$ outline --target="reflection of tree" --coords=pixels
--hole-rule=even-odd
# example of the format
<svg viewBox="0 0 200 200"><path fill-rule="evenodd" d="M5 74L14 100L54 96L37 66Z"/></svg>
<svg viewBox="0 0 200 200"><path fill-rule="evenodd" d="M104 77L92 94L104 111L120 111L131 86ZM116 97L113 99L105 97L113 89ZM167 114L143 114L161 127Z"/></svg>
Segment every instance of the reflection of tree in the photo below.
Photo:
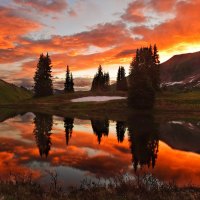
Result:
<svg viewBox="0 0 200 200"><path fill-rule="evenodd" d="M69 140L71 138L73 130L74 124L73 126L74 120L74 119L66 117L65 119L64 117L64 124L66 136L66 143L68 146Z"/></svg>
<svg viewBox="0 0 200 200"><path fill-rule="evenodd" d="M118 142L123 142L126 129L125 123L122 121L117 121L116 124L116 130Z"/></svg>
<svg viewBox="0 0 200 200"><path fill-rule="evenodd" d="M148 167L152 166L154 169L156 162L158 150L158 141L159 143L158 137L158 133L154 119L152 115L133 115L129 117L128 124L130 145L130 146L133 158L133 163L135 171L137 170L138 166L140 166L147 165Z"/></svg>
<svg viewBox="0 0 200 200"><path fill-rule="evenodd" d="M34 131L33 130L35 136L37 145L39 149L39 151L41 158L44 154L47 157L49 153L51 146L51 139L50 137L52 128L53 120L52 116L45 114L36 113L35 115L34 122L35 126Z"/></svg>
<svg viewBox="0 0 200 200"><path fill-rule="evenodd" d="M95 135L97 135L99 144L101 143L101 141L102 135L107 136L108 136L109 132L109 121L107 120L100 120L92 119L91 122L92 128Z"/></svg>

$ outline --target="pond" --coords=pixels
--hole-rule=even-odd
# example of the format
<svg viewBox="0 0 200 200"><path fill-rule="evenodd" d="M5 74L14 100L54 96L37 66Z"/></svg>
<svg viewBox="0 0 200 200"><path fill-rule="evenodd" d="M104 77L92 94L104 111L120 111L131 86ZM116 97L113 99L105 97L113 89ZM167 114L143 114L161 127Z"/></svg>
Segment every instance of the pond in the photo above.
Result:
<svg viewBox="0 0 200 200"><path fill-rule="evenodd" d="M154 116L150 115L133 115L129 117L127 121L114 121L107 119L81 119L75 118L54 116L45 114L28 112L24 114L2 119L0 123L0 170L1 178L6 178L10 173L15 174L32 172L32 177L45 185L49 180L47 174L51 171L57 172L59 180L66 186L77 185L84 179L96 180L100 178L108 178L122 174L127 174L130 176L140 173L151 173L162 181L174 181L181 186L190 183L200 185L200 122L184 120L155 122Z"/></svg>

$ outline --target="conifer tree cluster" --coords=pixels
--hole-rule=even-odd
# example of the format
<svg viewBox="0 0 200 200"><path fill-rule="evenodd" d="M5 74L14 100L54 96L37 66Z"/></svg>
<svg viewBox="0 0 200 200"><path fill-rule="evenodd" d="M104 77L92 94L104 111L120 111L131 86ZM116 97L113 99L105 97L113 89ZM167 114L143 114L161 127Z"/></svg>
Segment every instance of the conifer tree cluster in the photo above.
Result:
<svg viewBox="0 0 200 200"><path fill-rule="evenodd" d="M51 60L48 54L48 52L45 57L42 53L40 56L39 61L37 65L37 67L34 78L34 96L37 97L48 96L53 94L53 88L51 72L51 68L52 68L51 64Z"/></svg>
<svg viewBox="0 0 200 200"><path fill-rule="evenodd" d="M109 73L104 73L102 68L101 65L100 65L98 69L98 71L95 75L93 79L91 90L92 91L105 91L109 90L110 82L110 80Z"/></svg>
<svg viewBox="0 0 200 200"><path fill-rule="evenodd" d="M155 92L159 89L160 85L159 70L159 58L158 51L156 46L155 44L153 49L152 50L152 46L148 47L144 47L139 49L137 49L136 54L130 66L130 83L128 95L128 102L129 106L138 109L149 109L153 108L155 99Z"/></svg>
<svg viewBox="0 0 200 200"><path fill-rule="evenodd" d="M48 54L48 52L45 57L43 54L40 55L36 71L34 77L34 97L41 97L53 95L53 87L51 71L52 66L51 65L51 60ZM64 91L65 93L74 92L74 85L72 73L70 73L69 66L67 66L66 77L66 79L64 85Z"/></svg>
<svg viewBox="0 0 200 200"><path fill-rule="evenodd" d="M128 87L127 80L125 74L125 70L123 66L121 66L120 68L119 66L117 77L116 89L119 90L123 91L127 91Z"/></svg>
<svg viewBox="0 0 200 200"><path fill-rule="evenodd" d="M67 66L66 77L64 85L64 92L67 93L74 92L74 85L72 73L70 73L69 66Z"/></svg>

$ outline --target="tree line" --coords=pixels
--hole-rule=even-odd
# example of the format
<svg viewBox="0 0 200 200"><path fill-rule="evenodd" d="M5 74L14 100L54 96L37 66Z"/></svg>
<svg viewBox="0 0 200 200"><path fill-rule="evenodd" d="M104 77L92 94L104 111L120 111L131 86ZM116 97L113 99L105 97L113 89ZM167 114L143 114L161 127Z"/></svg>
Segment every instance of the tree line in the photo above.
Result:
<svg viewBox="0 0 200 200"><path fill-rule="evenodd" d="M52 66L51 65L51 60L48 54L48 52L46 56L42 54L40 56L34 78L34 96L37 97L49 96L53 94L53 88L51 70ZM103 69L101 65L98 68L98 70L93 79L91 87L91 91L109 91L110 89L110 76L108 72L103 72ZM117 91L118 90L127 91L128 88L127 83L127 79L125 75L125 71L124 67L120 66L118 70L116 86ZM64 84L64 91L65 93L69 93L74 92L74 82L72 73L71 73L68 65L66 71L66 76Z"/></svg>
<svg viewBox="0 0 200 200"><path fill-rule="evenodd" d="M149 47L142 47L136 50L136 52L130 65L130 70L128 78L126 75L125 69L122 65L118 69L115 89L119 91L128 91L128 106L133 108L140 109L151 109L154 105L156 92L160 90L160 64L158 50L155 44L152 48L151 44ZM50 57L47 52L46 56L42 54L40 55L35 74L34 79L34 97L40 97L53 95L53 85L51 71L52 66ZM103 92L111 90L110 80L110 76L108 72L104 72L102 66L100 65L97 72L94 76L91 87L91 92L101 91ZM66 76L64 86L64 93L74 93L74 82L72 72L71 74L70 70L68 65L66 71Z"/></svg>

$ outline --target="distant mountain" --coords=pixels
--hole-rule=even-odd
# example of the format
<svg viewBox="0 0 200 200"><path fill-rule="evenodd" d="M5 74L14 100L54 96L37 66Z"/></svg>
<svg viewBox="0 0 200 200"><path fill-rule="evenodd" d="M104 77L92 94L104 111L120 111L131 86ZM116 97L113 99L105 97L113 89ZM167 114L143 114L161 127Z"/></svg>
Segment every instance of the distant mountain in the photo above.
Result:
<svg viewBox="0 0 200 200"><path fill-rule="evenodd" d="M0 79L0 104L9 103L17 102L18 101L30 98L32 95L32 93L30 91L23 87L18 87L12 84L6 82Z"/></svg>
<svg viewBox="0 0 200 200"><path fill-rule="evenodd" d="M161 64L161 82L165 84L167 86L175 86L180 85L178 86L196 87L200 87L200 52L196 52L194 53L190 53L178 55L176 55L171 58L167 61Z"/></svg>

